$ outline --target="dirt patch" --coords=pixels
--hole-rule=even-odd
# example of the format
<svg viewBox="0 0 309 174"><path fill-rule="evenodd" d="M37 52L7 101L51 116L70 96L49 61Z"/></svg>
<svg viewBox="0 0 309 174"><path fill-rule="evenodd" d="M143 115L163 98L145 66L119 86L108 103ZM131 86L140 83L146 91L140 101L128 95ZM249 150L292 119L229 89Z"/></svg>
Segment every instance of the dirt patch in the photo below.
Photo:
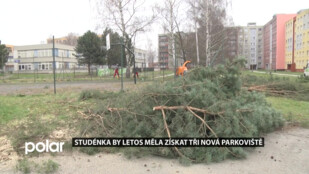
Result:
<svg viewBox="0 0 309 174"><path fill-rule="evenodd" d="M137 159L127 159L121 154L110 154L102 153L91 156L77 152L71 153L63 153L53 157L48 155L32 158L30 159L36 162L43 160L51 159L61 165L57 173L75 174L92 173L135 173L139 174L152 173L169 173L173 174L177 173L184 174L198 173L221 174L231 173L238 174L273 173L280 174L309 173L309 129L297 128L290 128L289 128L274 132L265 136L265 147L257 148L250 152L246 160L227 160L221 163L201 164L195 164L189 167L181 166L177 160L166 159L155 157L148 157ZM14 173L13 166L6 165L5 167L0 167L0 173L7 174Z"/></svg>
<svg viewBox="0 0 309 174"><path fill-rule="evenodd" d="M49 136L49 140L54 141L69 141L73 138L72 137L71 135L74 133L68 129L62 129L60 130L54 130Z"/></svg>
<svg viewBox="0 0 309 174"><path fill-rule="evenodd" d="M8 167L13 165L17 160L19 158L13 148L10 141L9 140L6 136L2 136L1 138L0 136L0 170Z"/></svg>

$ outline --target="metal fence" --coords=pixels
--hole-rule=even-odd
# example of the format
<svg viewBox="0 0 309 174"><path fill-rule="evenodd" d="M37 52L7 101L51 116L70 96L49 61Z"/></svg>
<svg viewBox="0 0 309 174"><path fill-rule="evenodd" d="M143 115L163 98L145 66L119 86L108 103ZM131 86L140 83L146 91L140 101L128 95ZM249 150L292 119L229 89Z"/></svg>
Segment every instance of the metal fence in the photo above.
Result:
<svg viewBox="0 0 309 174"><path fill-rule="evenodd" d="M111 68L91 68L89 73L88 68L75 68L71 69L56 69L56 81L59 82L87 81L112 81L118 79L118 77L114 75L115 69ZM53 70L19 70L13 71L0 72L0 83L32 83L49 82L53 82L54 78L53 74ZM137 82L141 82L157 80L164 80L169 77L173 76L174 74L173 70L169 70L150 68L136 68L137 73L138 77L137 78ZM133 81L134 77L133 69L131 69L130 74L130 78L126 78L126 70L124 67L123 72L123 76L125 81ZM121 71L119 68L119 76Z"/></svg>

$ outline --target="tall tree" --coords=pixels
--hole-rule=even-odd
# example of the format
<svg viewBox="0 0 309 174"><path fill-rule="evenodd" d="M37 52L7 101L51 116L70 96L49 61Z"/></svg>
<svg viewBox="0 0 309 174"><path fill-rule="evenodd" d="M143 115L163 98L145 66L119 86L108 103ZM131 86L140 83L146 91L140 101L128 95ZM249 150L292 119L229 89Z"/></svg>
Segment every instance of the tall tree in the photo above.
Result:
<svg viewBox="0 0 309 174"><path fill-rule="evenodd" d="M110 50L108 51L104 50L106 57L107 63L109 67L116 64L120 65L121 63L121 47L119 46L111 46ZM106 45L106 37L109 33L110 35L110 40L111 44L114 43L120 43L121 36L116 32L109 28L105 28L104 32L103 33L101 39L102 39L102 43L105 47ZM125 59L124 64L125 67L127 63Z"/></svg>
<svg viewBox="0 0 309 174"><path fill-rule="evenodd" d="M91 65L96 65L101 64L101 65L105 63L104 54L104 53L101 48L101 41L97 34L93 32L89 31L82 36L78 39L76 49L75 47L75 51L79 54L83 56L77 59L80 64L86 64L88 67L88 72L90 75L90 71Z"/></svg>
<svg viewBox="0 0 309 174"><path fill-rule="evenodd" d="M197 6L199 2L199 0L189 0L186 2L188 2L190 9L189 8L188 13L194 24L195 36L196 55L196 64L198 65L200 64L199 47L198 29L198 14L199 16L198 12L200 11L197 10Z"/></svg>
<svg viewBox="0 0 309 174"><path fill-rule="evenodd" d="M217 60L219 54L220 56L220 51L222 51L222 46L224 42L225 38L223 37L224 35L224 30L225 32L224 26L226 15L226 8L228 3L227 1L229 0L200 0L196 10L199 10L200 14L199 18L197 19L199 24L204 32L200 34L203 35L205 46L204 44L205 52L204 51L205 59L205 65L208 66L213 65Z"/></svg>
<svg viewBox="0 0 309 174"><path fill-rule="evenodd" d="M0 66L2 70L4 70L4 66L8 59L9 52L7 48L4 44L0 44Z"/></svg>
<svg viewBox="0 0 309 174"><path fill-rule="evenodd" d="M169 39L169 56L170 56L174 59L170 60L169 58L169 61L173 61L168 63L175 66L178 66L174 64L176 58L175 39L175 32L174 34L175 28L175 23L177 20L178 11L181 1L179 0L166 0L163 5L159 6L158 4L156 8L159 13L162 20L160 21L164 30L168 32Z"/></svg>
<svg viewBox="0 0 309 174"><path fill-rule="evenodd" d="M153 67L156 54L156 52L153 47L152 41L149 39L147 41L147 61L150 67Z"/></svg>
<svg viewBox="0 0 309 174"><path fill-rule="evenodd" d="M156 18L155 14L148 15L144 13L145 9L144 0L97 0L98 2L99 12L103 21L109 26L114 29L120 31L122 38L123 36L125 46L130 48L130 44L133 44L132 47L134 47L134 42L132 43L132 41L139 32L143 32L149 28ZM129 78L130 76L130 68L132 60L132 56L126 49L125 53L126 57L126 61L129 62L126 67L127 69L126 73L126 77Z"/></svg>

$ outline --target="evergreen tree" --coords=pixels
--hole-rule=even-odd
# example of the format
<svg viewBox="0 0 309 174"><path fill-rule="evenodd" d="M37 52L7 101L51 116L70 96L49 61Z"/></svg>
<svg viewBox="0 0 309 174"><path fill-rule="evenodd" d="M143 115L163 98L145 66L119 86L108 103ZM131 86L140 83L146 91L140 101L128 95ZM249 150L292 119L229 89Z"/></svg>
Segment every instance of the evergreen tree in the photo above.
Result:
<svg viewBox="0 0 309 174"><path fill-rule="evenodd" d="M106 56L107 63L109 67L116 64L120 65L121 63L121 46L119 45L112 45L109 51L104 50L104 52ZM102 36L101 40L103 45L106 46L106 37L109 33L110 35L110 40L111 44L118 43L120 43L120 39L121 37L118 33L113 31L113 30L109 28L105 28L105 29ZM124 66L126 66L126 59L124 59Z"/></svg>
<svg viewBox="0 0 309 174"><path fill-rule="evenodd" d="M100 64L101 65L105 63L106 61L104 58L104 53L101 48L102 44L100 39L96 33L89 31L82 36L78 39L76 48L75 49L76 52L82 55L82 58L79 58L78 61L81 64L86 64L88 67L88 72L90 75L90 69L91 65L96 65Z"/></svg>
<svg viewBox="0 0 309 174"><path fill-rule="evenodd" d="M0 47L0 67L3 71L3 68L5 64L7 61L9 53L8 50L4 44L1 44Z"/></svg>

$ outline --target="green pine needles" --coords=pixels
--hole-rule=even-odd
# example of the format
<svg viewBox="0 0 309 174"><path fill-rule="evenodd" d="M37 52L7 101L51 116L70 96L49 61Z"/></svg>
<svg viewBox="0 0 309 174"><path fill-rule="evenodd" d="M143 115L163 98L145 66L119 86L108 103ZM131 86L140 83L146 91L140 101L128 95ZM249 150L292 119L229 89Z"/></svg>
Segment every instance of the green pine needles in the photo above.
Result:
<svg viewBox="0 0 309 174"><path fill-rule="evenodd" d="M87 121L85 125L91 124L91 129L82 130L83 134L89 136L112 137L199 137L204 138L209 137L213 138L218 137L257 137L274 130L284 124L281 114L274 110L266 101L264 96L256 92L251 92L241 87L243 86L240 78L241 70L244 64L244 60L237 60L231 63L213 68L206 68L202 67L194 69L184 77L163 83L154 83L145 87L140 91L135 91L122 95L116 94L108 99L100 100L95 109L84 113L84 117ZM124 152L128 155L139 156L143 156L149 154L173 158L179 158L183 164L194 163L202 163L217 162L229 158L244 158L248 149L241 147L184 147L180 148L172 147L133 147L131 148L112 148L115 150Z"/></svg>

